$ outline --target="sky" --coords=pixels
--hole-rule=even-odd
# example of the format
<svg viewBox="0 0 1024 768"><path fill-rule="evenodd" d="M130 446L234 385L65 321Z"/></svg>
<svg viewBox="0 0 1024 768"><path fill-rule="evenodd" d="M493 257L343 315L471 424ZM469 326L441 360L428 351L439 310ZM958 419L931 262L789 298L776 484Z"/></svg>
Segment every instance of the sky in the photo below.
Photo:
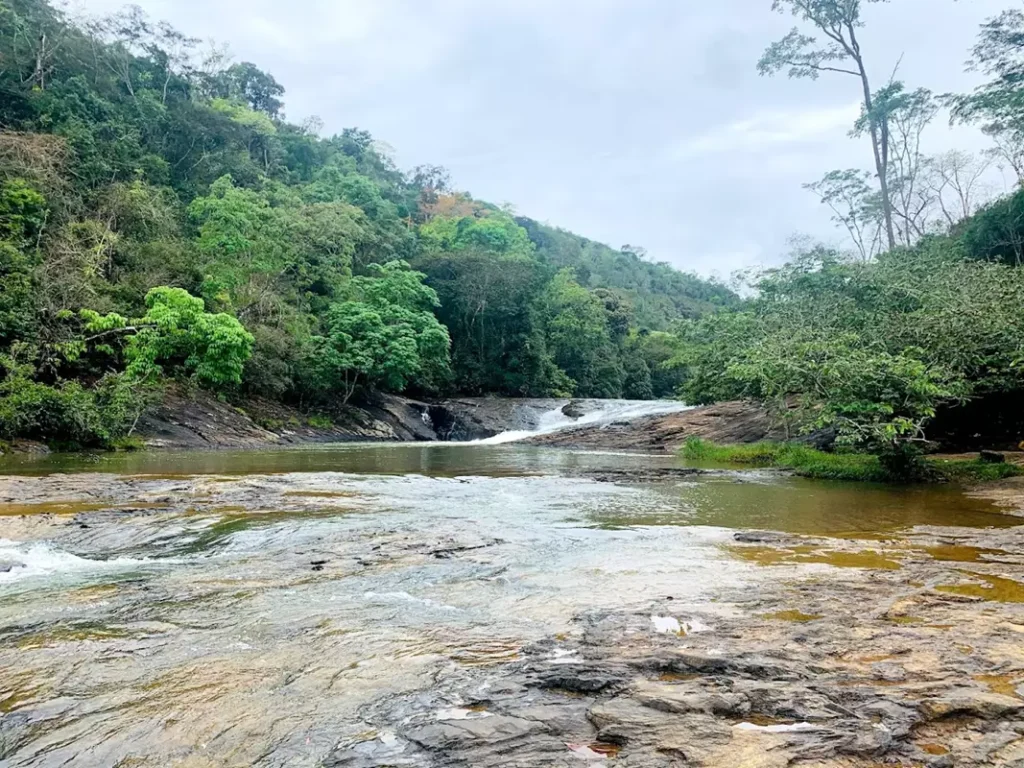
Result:
<svg viewBox="0 0 1024 768"><path fill-rule="evenodd" d="M803 234L840 242L826 209L802 186L834 168L871 167L870 144L846 135L858 112L859 81L841 74L814 81L759 77L755 65L765 47L793 27L794 19L772 12L769 0L255 0L135 0L154 18L167 20L189 35L228 44L236 61L252 61L286 86L286 114L294 123L318 115L327 135L355 125L389 145L400 168L431 163L449 168L457 187L487 201L512 204L517 212L614 246L629 244L646 248L651 258L685 270L727 278L734 270L776 264L785 258L791 236ZM1021 0L898 0L866 6L862 41L875 84L885 82L899 61L898 76L910 86L948 92L970 90L979 77L963 70L980 23ZM983 150L989 143L975 128L952 128L939 119L926 136L926 150ZM118 0L78 0L83 13L107 13L122 6Z"/></svg>

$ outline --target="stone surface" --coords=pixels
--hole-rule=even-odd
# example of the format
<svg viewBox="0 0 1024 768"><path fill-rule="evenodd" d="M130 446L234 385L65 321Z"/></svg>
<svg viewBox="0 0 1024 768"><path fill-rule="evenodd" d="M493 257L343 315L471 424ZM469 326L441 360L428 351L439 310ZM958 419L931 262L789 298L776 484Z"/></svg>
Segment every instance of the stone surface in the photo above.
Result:
<svg viewBox="0 0 1024 768"><path fill-rule="evenodd" d="M530 438L531 443L550 446L670 452L677 450L691 437L699 437L718 443L747 443L770 439L784 439L785 435L775 427L765 411L757 405L743 402L727 402L672 414L639 419L629 422L608 425L571 427L555 433Z"/></svg>

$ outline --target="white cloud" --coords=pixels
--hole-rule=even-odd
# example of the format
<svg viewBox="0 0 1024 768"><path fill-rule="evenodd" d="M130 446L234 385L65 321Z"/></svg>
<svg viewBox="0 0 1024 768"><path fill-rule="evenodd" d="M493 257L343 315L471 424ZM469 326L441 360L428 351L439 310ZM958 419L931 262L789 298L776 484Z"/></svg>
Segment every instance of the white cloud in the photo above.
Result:
<svg viewBox="0 0 1024 768"><path fill-rule="evenodd" d="M653 258L704 273L775 260L786 253L788 235L797 230L828 238L834 231L827 212L800 186L832 168L871 166L868 144L845 137L857 113L858 83L840 75L814 82L759 78L755 65L763 47L789 30L793 19L770 12L770 0L721 0L699 3L664 0L130 0L192 35L228 42L237 60L253 61L285 85L287 115L296 122L317 113L329 132L358 125L394 147L403 168L426 162L448 166L458 185L489 201L511 200L525 214L615 245L628 242L647 246ZM877 79L887 77L902 53L900 77L939 92L973 88L977 76L962 71L979 23L1004 8L1008 0L903 0L899 3L872 4L861 42ZM928 152L984 146L985 139L972 129L950 131L939 120L929 132ZM111 11L126 0L74 0L92 12ZM924 17L930 20L925 34L910 34Z"/></svg>
<svg viewBox="0 0 1024 768"><path fill-rule="evenodd" d="M860 107L858 101L839 106L824 107L787 111L764 111L713 129L697 136L685 138L671 147L668 153L671 159L679 161L701 155L719 153L758 152L776 145L795 144L840 139L849 130L859 113Z"/></svg>

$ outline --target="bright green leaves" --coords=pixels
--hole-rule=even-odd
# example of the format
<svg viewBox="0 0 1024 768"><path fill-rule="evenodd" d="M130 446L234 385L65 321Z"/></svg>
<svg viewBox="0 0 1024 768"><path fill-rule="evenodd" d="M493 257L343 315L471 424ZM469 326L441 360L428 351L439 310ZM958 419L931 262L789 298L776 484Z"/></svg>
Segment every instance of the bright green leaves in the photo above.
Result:
<svg viewBox="0 0 1024 768"><path fill-rule="evenodd" d="M431 311L438 302L436 292L423 284L424 275L410 270L403 262L394 262L374 268L372 277L361 277L353 281L355 300L335 304L327 311L324 334L315 338L309 364L314 376L317 390L339 393L345 403L359 390L376 388L400 392L413 384L422 390L432 390L443 386L450 376L449 353L450 340L447 329L438 322Z"/></svg>
<svg viewBox="0 0 1024 768"><path fill-rule="evenodd" d="M215 111L226 115L234 122L262 136L268 136L276 134L277 130L272 120L264 113L256 111L242 104L224 99L213 99L210 104L211 108Z"/></svg>
<svg viewBox="0 0 1024 768"><path fill-rule="evenodd" d="M115 313L104 315L85 309L81 313L88 335L85 342L95 342L116 336L123 338L126 375L137 381L148 382L163 373L179 373L192 377L200 384L217 391L240 384L244 365L252 353L253 338L235 318L225 314L206 313L203 300L192 296L181 288L159 287L150 291L146 298L147 313L142 317L131 321Z"/></svg>
<svg viewBox="0 0 1024 768"><path fill-rule="evenodd" d="M140 321L138 333L129 340L126 355L129 362L128 370L145 370L154 365L176 365L203 385L217 389L239 384L244 364L252 353L253 338L235 318L223 313L213 314L205 312L203 301L178 288L159 287L150 291L146 298L147 313Z"/></svg>
<svg viewBox="0 0 1024 768"><path fill-rule="evenodd" d="M500 211L490 209L483 217L469 216L454 218L439 216L424 224L419 229L421 241L426 249L437 251L457 251L475 249L499 254L518 255L531 255L535 249L526 231L508 215Z"/></svg>
<svg viewBox="0 0 1024 768"><path fill-rule="evenodd" d="M21 180L13 180L0 184L0 241L7 241L19 248L33 244L44 226L48 213L46 200L40 193L26 182Z"/></svg>

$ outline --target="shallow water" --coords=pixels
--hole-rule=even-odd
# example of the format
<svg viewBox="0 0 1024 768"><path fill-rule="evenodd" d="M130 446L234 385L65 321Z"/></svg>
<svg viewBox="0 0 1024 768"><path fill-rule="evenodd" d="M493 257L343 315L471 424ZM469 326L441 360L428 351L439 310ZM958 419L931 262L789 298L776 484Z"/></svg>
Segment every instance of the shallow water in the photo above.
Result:
<svg viewBox="0 0 1024 768"><path fill-rule="evenodd" d="M386 696L430 688L441 675L457 675L512 659L530 642L573 630L573 616L591 610L642 607L665 597L707 609L718 592L775 577L776 570L732 556L732 529L753 527L822 535L889 536L914 525L1010 526L1020 522L950 488L904 489L804 482L761 471L634 486L594 482L588 471L673 466L672 458L503 446L327 446L273 452L58 457L0 465L0 563L13 565L0 581L0 765L316 766L340 740L359 733L361 708Z"/></svg>

